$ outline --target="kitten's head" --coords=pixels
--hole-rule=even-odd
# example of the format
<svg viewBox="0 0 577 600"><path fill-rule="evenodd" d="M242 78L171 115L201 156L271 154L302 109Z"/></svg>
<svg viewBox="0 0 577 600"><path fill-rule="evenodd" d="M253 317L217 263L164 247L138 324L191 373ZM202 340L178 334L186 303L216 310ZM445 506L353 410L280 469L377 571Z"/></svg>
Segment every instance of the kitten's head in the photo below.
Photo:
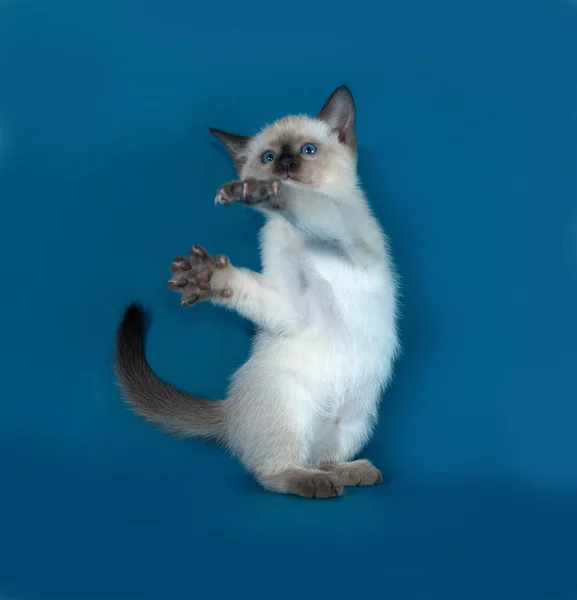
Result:
<svg viewBox="0 0 577 600"><path fill-rule="evenodd" d="M280 178L311 187L356 185L356 161L355 110L352 95L346 86L342 86L333 92L316 118L304 116L288 116L277 121L253 136L242 136L214 129L209 130L223 143L231 155L239 176L243 179L251 177L259 179Z"/></svg>

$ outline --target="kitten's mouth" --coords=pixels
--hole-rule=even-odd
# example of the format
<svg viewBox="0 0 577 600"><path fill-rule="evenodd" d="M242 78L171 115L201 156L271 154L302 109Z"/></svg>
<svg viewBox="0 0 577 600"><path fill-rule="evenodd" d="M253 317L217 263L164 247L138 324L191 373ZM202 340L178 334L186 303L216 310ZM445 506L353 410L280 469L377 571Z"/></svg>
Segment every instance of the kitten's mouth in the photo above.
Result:
<svg viewBox="0 0 577 600"><path fill-rule="evenodd" d="M305 182L300 179L293 174L286 172L284 176L285 179L291 181L298 183L305 184Z"/></svg>

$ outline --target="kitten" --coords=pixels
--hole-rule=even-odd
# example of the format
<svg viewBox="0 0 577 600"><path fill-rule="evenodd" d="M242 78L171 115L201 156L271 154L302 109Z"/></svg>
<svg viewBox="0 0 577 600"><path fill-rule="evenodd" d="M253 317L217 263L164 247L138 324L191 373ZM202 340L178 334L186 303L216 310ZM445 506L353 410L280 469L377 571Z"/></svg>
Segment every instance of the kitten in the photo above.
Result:
<svg viewBox="0 0 577 600"><path fill-rule="evenodd" d="M342 86L332 94L316 118L288 115L251 137L210 129L230 152L240 179L220 187L215 202L224 205L243 203L263 213L267 221L261 231L262 274L235 266L223 255L213 257L203 248L195 245L187 256L178 256L171 265L170 289L181 294L181 304L188 307L204 299L234 311L257 324L258 331L249 360L234 374L226 399L220 403L189 395L160 380L151 370L144 355L144 313L136 303L127 308L118 331L115 368L126 399L140 415L172 432L217 439L237 456L263 487L271 491L320 498L340 496L344 486L375 485L382 480L381 472L367 460L353 460L369 439L376 421L379 399L390 377L398 346L396 327L396 279L384 236L359 186L356 164L355 107L350 91Z"/></svg>

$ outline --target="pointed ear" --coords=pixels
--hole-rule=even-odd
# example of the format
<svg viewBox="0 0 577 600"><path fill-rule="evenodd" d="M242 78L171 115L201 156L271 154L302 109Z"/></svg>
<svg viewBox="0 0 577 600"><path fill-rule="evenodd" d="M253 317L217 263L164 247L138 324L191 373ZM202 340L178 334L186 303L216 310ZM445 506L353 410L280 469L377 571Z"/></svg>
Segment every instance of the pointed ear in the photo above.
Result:
<svg viewBox="0 0 577 600"><path fill-rule="evenodd" d="M334 91L329 98L316 118L329 124L334 131L337 132L340 141L354 150L356 147L355 122L355 109L353 97L347 86L341 86Z"/></svg>
<svg viewBox="0 0 577 600"><path fill-rule="evenodd" d="M251 138L250 136L244 136L235 134L212 128L209 128L210 133L213 135L223 144L230 154L233 160L236 169L239 174L245 163L247 158L245 153Z"/></svg>

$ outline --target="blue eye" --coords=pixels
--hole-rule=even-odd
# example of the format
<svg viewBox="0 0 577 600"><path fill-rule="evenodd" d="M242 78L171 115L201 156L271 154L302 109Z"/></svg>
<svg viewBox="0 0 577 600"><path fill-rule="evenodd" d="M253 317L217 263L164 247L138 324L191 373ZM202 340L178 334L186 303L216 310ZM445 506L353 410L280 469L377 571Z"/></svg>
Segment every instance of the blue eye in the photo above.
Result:
<svg viewBox="0 0 577 600"><path fill-rule="evenodd" d="M315 154L317 150L317 146L313 144L309 143L310 144L306 144L300 149L301 154L310 155L311 155Z"/></svg>
<svg viewBox="0 0 577 600"><path fill-rule="evenodd" d="M270 151L267 151L269 152L265 152L262 156L261 159L264 164L271 162L275 159L275 153Z"/></svg>

